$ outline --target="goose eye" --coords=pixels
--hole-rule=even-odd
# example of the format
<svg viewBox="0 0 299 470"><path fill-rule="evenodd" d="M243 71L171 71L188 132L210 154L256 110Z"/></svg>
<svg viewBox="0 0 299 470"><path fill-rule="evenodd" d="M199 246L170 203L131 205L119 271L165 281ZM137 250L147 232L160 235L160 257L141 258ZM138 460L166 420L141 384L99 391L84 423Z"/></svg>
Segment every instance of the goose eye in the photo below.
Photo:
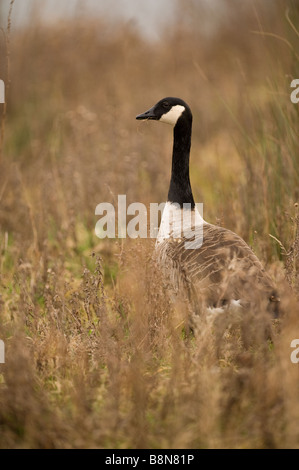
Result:
<svg viewBox="0 0 299 470"><path fill-rule="evenodd" d="M165 100L162 104L162 105L164 108L168 108L169 107L169 103L166 101Z"/></svg>

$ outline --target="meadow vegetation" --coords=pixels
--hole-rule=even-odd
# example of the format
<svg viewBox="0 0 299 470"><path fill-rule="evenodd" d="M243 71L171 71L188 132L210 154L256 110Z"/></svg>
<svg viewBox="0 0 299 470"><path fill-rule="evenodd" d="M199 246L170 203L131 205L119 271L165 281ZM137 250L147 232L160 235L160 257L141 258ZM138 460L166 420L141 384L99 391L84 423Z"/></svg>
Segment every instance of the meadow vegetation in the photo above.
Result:
<svg viewBox="0 0 299 470"><path fill-rule="evenodd" d="M291 340L299 337L298 278L299 232L299 164L298 141L299 105L290 102L291 80L299 77L299 4L296 0L240 2L227 1L227 13L212 30L208 13L193 1L178 2L176 22L166 25L159 41L151 42L144 39L132 23L110 23L103 19L77 19L47 25L36 23L10 31L8 71L4 38L1 44L0 78L8 79L6 116L2 115L3 136L0 166L0 338L5 341L6 363L0 365L0 448L299 448L299 364L291 363ZM191 160L191 181L196 202L204 202L204 219L235 231L248 242L279 286L283 315L270 326L263 311L230 312L214 320L199 318L197 335L185 335L184 323L189 313L186 301L173 302L169 286L152 259L154 240L98 239L95 235L95 207L101 202L116 202L118 194L127 194L127 202L164 202L167 196L171 164L172 131L167 126L136 122L134 117L165 96L179 96L189 103L193 113L193 134ZM264 339L265 321L272 337Z"/></svg>

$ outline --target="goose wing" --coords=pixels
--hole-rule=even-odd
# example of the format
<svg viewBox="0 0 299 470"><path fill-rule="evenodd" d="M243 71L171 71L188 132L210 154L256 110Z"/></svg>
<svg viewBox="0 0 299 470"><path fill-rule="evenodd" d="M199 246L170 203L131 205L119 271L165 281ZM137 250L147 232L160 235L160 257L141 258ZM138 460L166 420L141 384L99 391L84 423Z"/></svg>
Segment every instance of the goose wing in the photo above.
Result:
<svg viewBox="0 0 299 470"><path fill-rule="evenodd" d="M231 231L224 228L205 223L203 227L203 242L200 247L193 249L186 249L186 238L165 240L158 249L159 253L159 258L171 273L173 280L177 286L182 285L187 286L202 304L208 307L218 307L239 299L244 306L264 299L267 303L273 304L272 309L276 308L275 302L279 300L273 282L252 250L240 237Z"/></svg>

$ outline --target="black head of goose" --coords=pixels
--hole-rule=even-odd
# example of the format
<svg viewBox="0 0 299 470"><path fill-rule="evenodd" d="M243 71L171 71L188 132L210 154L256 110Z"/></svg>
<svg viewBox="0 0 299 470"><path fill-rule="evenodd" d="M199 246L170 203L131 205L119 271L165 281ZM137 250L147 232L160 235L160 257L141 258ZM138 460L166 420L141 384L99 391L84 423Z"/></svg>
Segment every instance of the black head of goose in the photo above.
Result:
<svg viewBox="0 0 299 470"><path fill-rule="evenodd" d="M173 125L173 145L171 177L168 194L168 200L164 209L156 246L160 261L166 267L176 285L186 286L193 298L209 312L223 310L230 305L247 306L262 300L267 304L267 308L277 317L279 300L273 281L265 271L261 263L251 249L238 235L227 229L207 223L199 214L195 205L190 182L189 171L192 125L192 114L189 106L180 98L168 97L161 100L147 111L136 116L136 120L155 120ZM186 249L185 239L176 232L176 218L180 218L179 229L185 210L192 214L190 219L201 230L203 235L201 244L193 249ZM170 222L169 210L171 212L173 224L172 230L165 230L165 226ZM167 224L163 223L167 218Z"/></svg>

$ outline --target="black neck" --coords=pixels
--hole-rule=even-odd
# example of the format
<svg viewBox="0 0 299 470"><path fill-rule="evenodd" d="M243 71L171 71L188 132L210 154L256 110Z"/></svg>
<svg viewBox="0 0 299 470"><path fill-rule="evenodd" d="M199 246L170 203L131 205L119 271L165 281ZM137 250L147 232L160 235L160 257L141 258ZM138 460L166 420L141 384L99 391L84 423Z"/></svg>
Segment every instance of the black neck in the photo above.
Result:
<svg viewBox="0 0 299 470"><path fill-rule="evenodd" d="M168 195L168 201L178 203L182 208L184 203L188 203L191 204L191 209L195 207L189 176L189 165L191 142L192 121L192 117L188 118L182 117L178 121L174 129L173 151L172 162L172 169L170 185Z"/></svg>

